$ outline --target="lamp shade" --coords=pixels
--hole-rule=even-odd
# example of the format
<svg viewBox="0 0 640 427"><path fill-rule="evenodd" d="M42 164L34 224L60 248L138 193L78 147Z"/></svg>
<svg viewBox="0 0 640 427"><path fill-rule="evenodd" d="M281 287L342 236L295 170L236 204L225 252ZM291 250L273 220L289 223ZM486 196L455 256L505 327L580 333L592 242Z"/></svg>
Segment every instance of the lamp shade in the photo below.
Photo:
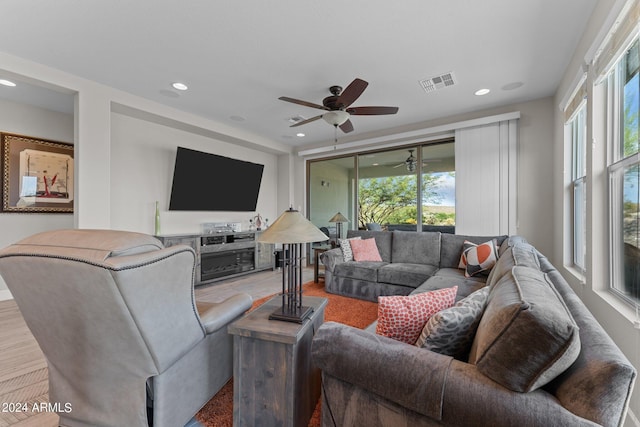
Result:
<svg viewBox="0 0 640 427"><path fill-rule="evenodd" d="M350 221L343 215L339 212L338 211L329 221L329 222L338 223L346 223Z"/></svg>
<svg viewBox="0 0 640 427"><path fill-rule="evenodd" d="M257 241L267 243L307 243L324 241L330 238L326 235L296 210L290 209L279 216L270 227L260 234Z"/></svg>

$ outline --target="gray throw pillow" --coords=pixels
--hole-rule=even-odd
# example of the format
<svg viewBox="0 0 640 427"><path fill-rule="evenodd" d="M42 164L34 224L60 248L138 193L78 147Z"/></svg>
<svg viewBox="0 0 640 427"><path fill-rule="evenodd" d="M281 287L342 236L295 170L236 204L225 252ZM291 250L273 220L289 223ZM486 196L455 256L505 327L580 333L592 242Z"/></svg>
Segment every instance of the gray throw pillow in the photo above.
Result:
<svg viewBox="0 0 640 427"><path fill-rule="evenodd" d="M484 287L461 300L452 307L443 310L430 317L415 345L438 353L455 357L460 359L467 355L470 349L479 323L486 305L489 293L489 287Z"/></svg>
<svg viewBox="0 0 640 427"><path fill-rule="evenodd" d="M350 244L350 240L361 239L361 237L358 237L360 236L348 239L339 239L340 247L342 249L343 259L345 262L348 261L353 261L353 254L352 249Z"/></svg>

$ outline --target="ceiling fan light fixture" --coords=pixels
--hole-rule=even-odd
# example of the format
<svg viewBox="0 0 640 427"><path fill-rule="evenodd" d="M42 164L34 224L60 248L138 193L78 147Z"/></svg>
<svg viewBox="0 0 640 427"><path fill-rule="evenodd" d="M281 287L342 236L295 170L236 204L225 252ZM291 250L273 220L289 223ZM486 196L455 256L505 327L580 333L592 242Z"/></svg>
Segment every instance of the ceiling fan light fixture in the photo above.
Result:
<svg viewBox="0 0 640 427"><path fill-rule="evenodd" d="M409 150L410 154L410 155L405 161L406 168L408 172L415 172L416 168L417 161L413 155L413 150Z"/></svg>
<svg viewBox="0 0 640 427"><path fill-rule="evenodd" d="M350 116L347 112L340 110L336 110L334 111L330 111L322 115L323 120L328 123L334 126L340 126L348 120Z"/></svg>

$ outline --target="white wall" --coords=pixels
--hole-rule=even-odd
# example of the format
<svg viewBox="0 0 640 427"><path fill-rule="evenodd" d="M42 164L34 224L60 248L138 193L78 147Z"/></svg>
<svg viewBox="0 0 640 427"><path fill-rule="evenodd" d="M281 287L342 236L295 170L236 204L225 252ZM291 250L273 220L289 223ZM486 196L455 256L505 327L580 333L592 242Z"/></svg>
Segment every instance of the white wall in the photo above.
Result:
<svg viewBox="0 0 640 427"><path fill-rule="evenodd" d="M242 222L244 230L249 228L249 219L259 213L272 222L277 215L277 156L224 142L121 114L113 113L111 123L111 168L110 175L111 199L110 218L111 228L154 234L155 201L159 201L162 234L173 234L199 232L201 224L207 222ZM168 211L175 158L177 146L253 162L265 165L258 200L256 212L196 212ZM234 186L234 181L202 183L202 197L216 197L216 186Z"/></svg>
<svg viewBox="0 0 640 427"><path fill-rule="evenodd" d="M292 151L290 147L255 134L232 128L228 125L178 110L48 67L0 51L0 71L13 79L47 87L70 95L74 99L75 117L44 117L31 118L17 107L0 110L0 129L75 143L75 204L74 215L0 215L2 231L0 243L10 243L42 229L67 227L88 228L127 228L152 233L151 216L146 213L146 202L169 197L164 193L153 190L156 184L142 179L141 192L152 190L152 194L140 194L130 188L136 184L125 177L134 173L139 164L130 165L127 150L140 150L139 144L148 143L140 135L146 131L155 132L158 140L166 147L172 145L152 123L161 123L165 134L172 136L174 148L186 141L185 145L213 152L220 148L220 154L246 156L269 164L262 187L265 191L257 203L262 216L273 215L287 206L276 207L278 177L292 176L293 162L277 164L277 156L288 156ZM174 216L164 212L164 232L198 231L200 222L237 220L237 215L207 216L186 213ZM169 175L172 166L166 166L170 155L157 153L157 157L165 166L147 165L156 177L163 166ZM4 284L0 282L0 299L8 296ZM139 122L123 120L127 117L136 117ZM112 145L112 131L118 134ZM132 147L125 147L124 142L134 143Z"/></svg>
<svg viewBox="0 0 640 427"><path fill-rule="evenodd" d="M553 150L553 122L554 100L551 96L542 99L491 109L425 122L423 128L427 129L458 122L518 111L520 111L518 148L517 201L517 233L523 236L545 254L550 254L554 246L553 211L553 163L551 154ZM296 181L304 182L304 157L297 157ZM305 196L301 189L295 196L299 199ZM394 139L390 134L389 139ZM383 140L380 144L386 144Z"/></svg>
<svg viewBox="0 0 640 427"><path fill-rule="evenodd" d="M350 183L350 169L342 167L330 162L318 162L313 164L310 173L310 191L313 195L313 198L308 217L317 227L326 227L331 230L336 228L336 224L328 222L338 211L350 219L349 208L349 200L351 197L351 193L349 189ZM345 224L341 227L345 230L350 226ZM326 186L321 186L324 180ZM343 237L347 232L343 231Z"/></svg>
<svg viewBox="0 0 640 427"><path fill-rule="evenodd" d="M47 139L62 142L72 143L74 130L73 121L73 116L0 99L0 132L6 132ZM39 232L54 229L73 227L73 214L4 213L0 213L0 249L30 235ZM0 276L0 300L6 299L9 295L6 285Z"/></svg>

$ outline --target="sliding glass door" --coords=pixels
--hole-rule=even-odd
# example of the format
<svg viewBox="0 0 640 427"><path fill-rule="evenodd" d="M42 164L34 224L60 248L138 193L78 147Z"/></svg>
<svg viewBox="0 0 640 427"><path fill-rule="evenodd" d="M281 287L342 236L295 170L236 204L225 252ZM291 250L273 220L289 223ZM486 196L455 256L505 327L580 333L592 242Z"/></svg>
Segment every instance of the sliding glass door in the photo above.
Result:
<svg viewBox="0 0 640 427"><path fill-rule="evenodd" d="M358 156L358 228L363 229L399 229L417 231L417 202L418 198L417 185L418 162L416 148L403 149L362 154Z"/></svg>
<svg viewBox="0 0 640 427"><path fill-rule="evenodd" d="M344 238L347 229L366 229L455 232L455 165L454 142L446 141L396 149L367 152L345 157L308 161L308 187L309 218L317 227L326 227L334 240L340 227ZM331 222L337 213L341 213L348 222L344 223Z"/></svg>
<svg viewBox="0 0 640 427"><path fill-rule="evenodd" d="M324 231L328 231L330 237L334 240L339 237L337 231L341 231L342 237L346 236L346 229L355 228L355 207L354 203L355 185L355 156L343 157L316 161L308 163L308 190L309 218L312 223ZM330 222L338 213L349 222Z"/></svg>
<svg viewBox="0 0 640 427"><path fill-rule="evenodd" d="M421 148L421 178L422 185L421 189L422 209L422 227L424 231L437 231L455 233L455 165L454 142L440 144L426 145Z"/></svg>

